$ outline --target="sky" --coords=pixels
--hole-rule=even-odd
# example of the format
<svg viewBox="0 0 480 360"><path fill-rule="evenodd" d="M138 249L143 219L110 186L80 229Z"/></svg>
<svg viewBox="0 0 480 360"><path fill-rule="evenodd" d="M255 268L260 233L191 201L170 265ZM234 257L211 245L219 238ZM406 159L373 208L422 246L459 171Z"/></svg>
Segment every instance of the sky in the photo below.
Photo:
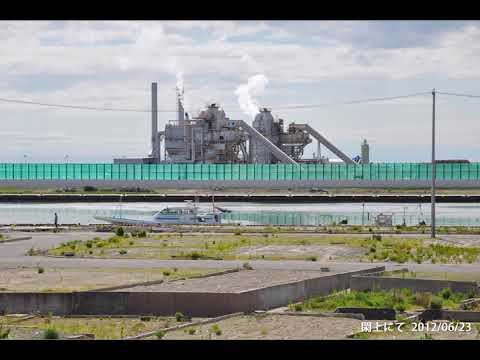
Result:
<svg viewBox="0 0 480 360"><path fill-rule="evenodd" d="M343 105L337 103L355 100L437 91L480 95L480 21L138 21L0 21L0 98L80 106L149 110L151 98L150 91L151 82L158 82L158 106L160 110L175 110L175 86L184 86L186 110L194 114L210 102L220 103L230 118L253 121L251 112L242 107L239 88L244 90L253 79L264 79L259 89L252 89L251 99L255 105L270 107L274 115L289 123L308 123L351 157L359 154L361 141L366 138L370 145L370 159L374 162L421 162L430 160L432 102L432 94L386 101ZM70 162L112 162L113 157L143 157L150 153L151 115L147 112L120 112L54 108L0 101L0 140L2 147L0 162L63 162L67 154ZM438 94L436 111L437 127L437 158L480 161L477 144L480 133L480 98L464 98ZM176 117L174 112L160 112L159 128ZM331 106L297 109L275 109L291 105L336 104ZM313 143L306 148L307 157L317 150ZM334 158L325 148L322 154Z"/></svg>

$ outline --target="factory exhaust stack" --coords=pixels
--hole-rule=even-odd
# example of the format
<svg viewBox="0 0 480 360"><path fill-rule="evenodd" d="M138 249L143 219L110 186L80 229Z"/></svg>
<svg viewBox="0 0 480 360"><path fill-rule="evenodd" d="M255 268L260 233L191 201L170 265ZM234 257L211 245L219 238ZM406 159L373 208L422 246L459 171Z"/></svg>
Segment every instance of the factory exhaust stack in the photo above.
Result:
<svg viewBox="0 0 480 360"><path fill-rule="evenodd" d="M157 83L152 83L151 87L152 105L151 109L152 113L152 133L151 137L152 145L152 152L151 156L155 159L160 159L160 146L158 132L158 119L157 96Z"/></svg>

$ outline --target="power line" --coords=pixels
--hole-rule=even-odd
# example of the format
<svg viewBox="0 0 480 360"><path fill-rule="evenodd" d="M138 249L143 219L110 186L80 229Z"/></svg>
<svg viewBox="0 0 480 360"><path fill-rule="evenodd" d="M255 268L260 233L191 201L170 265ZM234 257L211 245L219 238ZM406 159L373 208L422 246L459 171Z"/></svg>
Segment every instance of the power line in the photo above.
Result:
<svg viewBox="0 0 480 360"><path fill-rule="evenodd" d="M37 102L23 100L19 100L0 98L0 101L4 102L13 103L44 106L49 107L54 107L74 109L90 110L99 111L112 111L129 112L133 112L150 113L152 110L132 109L113 108L99 107L95 107L81 106L71 105L57 104ZM176 112L176 110L158 110L158 112Z"/></svg>
<svg viewBox="0 0 480 360"><path fill-rule="evenodd" d="M356 100L341 102L327 103L316 105L299 105L285 106L275 107L275 109L281 109L279 110L288 109L295 109L314 108L326 106L355 104L366 103L380 101L385 101L399 99L403 98L407 98L430 94L430 92L421 92L417 93L405 95L402 95L389 97L371 98L366 99Z"/></svg>
<svg viewBox="0 0 480 360"><path fill-rule="evenodd" d="M388 97L372 98L348 101L340 102L328 103L313 105L302 105L280 106L277 107L273 106L266 106L276 110L299 109L320 108L318 107L341 105L356 104L392 100L430 94L429 92L421 92L412 94ZM23 100L0 98L2 102L41 106L74 109L101 111L131 112L146 113L150 113L151 110L119 108L96 107L73 105L59 104L38 102ZM156 110L160 113L173 113L178 112L175 110ZM241 111L231 110L231 112L239 112Z"/></svg>
<svg viewBox="0 0 480 360"><path fill-rule="evenodd" d="M438 91L435 93L440 94L454 96L463 97L476 98L480 98L480 95L464 94L457 93L443 92L438 92Z"/></svg>

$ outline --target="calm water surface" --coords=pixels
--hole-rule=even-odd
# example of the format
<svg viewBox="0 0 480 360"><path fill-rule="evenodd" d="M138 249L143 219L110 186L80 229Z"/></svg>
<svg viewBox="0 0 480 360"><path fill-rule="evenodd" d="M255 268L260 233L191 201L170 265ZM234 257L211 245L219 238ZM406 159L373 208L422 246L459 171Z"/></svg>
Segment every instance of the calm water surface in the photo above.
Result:
<svg viewBox="0 0 480 360"><path fill-rule="evenodd" d="M347 219L349 224L373 224L375 215L381 212L386 213L393 213L394 224L401 224L405 220L408 225L414 225L423 220L428 224L430 220L430 204L366 203L363 209L362 203L314 204L302 204L280 203L272 204L245 202L235 203L220 202L215 205L234 211L223 215L223 222L239 222L247 224L296 225L325 225ZM60 223L77 223L84 224L101 223L93 216L119 216L137 219L148 219L156 212L167 206L181 206L185 203L163 202L161 203L123 203L120 207L119 203L66 203L44 204L24 204L0 203L0 224L10 224L53 223L54 213L58 214ZM437 225L457 225L480 226L480 204L440 203L437 207ZM200 207L211 211L211 204L201 202Z"/></svg>

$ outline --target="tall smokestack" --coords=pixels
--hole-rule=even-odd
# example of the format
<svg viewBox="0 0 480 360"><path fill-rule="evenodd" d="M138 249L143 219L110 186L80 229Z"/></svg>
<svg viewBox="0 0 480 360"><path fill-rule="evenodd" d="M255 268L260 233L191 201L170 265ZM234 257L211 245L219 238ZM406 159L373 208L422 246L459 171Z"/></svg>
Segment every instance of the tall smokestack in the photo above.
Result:
<svg viewBox="0 0 480 360"><path fill-rule="evenodd" d="M158 120L157 97L157 83L152 83L151 87L152 105L151 109L152 113L152 133L151 137L152 145L152 157L158 159L160 158L160 150L158 134Z"/></svg>
<svg viewBox="0 0 480 360"><path fill-rule="evenodd" d="M183 96L184 92L183 88L177 88L177 118L179 126L183 126L184 125L185 115L185 111L183 105Z"/></svg>

